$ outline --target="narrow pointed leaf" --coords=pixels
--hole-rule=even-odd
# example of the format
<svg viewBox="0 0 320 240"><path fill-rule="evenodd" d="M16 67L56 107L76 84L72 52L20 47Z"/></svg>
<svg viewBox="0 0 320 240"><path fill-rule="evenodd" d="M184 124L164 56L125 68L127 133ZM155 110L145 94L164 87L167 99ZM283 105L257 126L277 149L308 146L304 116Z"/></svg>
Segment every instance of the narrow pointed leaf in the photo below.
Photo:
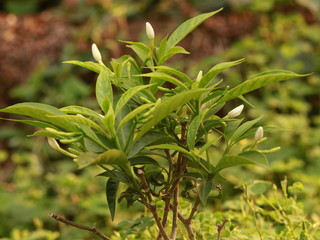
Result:
<svg viewBox="0 0 320 240"><path fill-rule="evenodd" d="M156 67L151 67L153 68L170 75L175 75L180 78L187 83L191 85L193 82L186 74L173 68L166 66L154 66Z"/></svg>
<svg viewBox="0 0 320 240"><path fill-rule="evenodd" d="M64 61L63 63L71 64L83 67L84 68L88 69L97 73L101 73L100 72L101 65L98 63L97 63L90 61L84 62L76 60L72 60L68 61Z"/></svg>
<svg viewBox="0 0 320 240"><path fill-rule="evenodd" d="M183 153L191 156L191 153L187 150L179 146L171 144L162 144L158 145L153 145L149 147L145 147L148 149L167 149L176 151L181 152Z"/></svg>
<svg viewBox="0 0 320 240"><path fill-rule="evenodd" d="M238 141L240 137L262 118L264 116L262 116L258 118L244 123L238 127L236 129L233 133L230 138L230 142L234 142Z"/></svg>
<svg viewBox="0 0 320 240"><path fill-rule="evenodd" d="M101 118L101 116L96 112L88 108L87 108L80 106L68 106L66 107L60 108L59 110L65 113L72 114L79 114L87 116L90 116L96 118Z"/></svg>
<svg viewBox="0 0 320 240"><path fill-rule="evenodd" d="M125 116L121 121L117 129L118 132L120 128L129 121L133 118L137 116L140 113L148 108L149 108L155 104L152 103L146 103L148 104L144 104L138 107Z"/></svg>
<svg viewBox="0 0 320 240"><path fill-rule="evenodd" d="M166 46L166 50L167 50L174 46L178 43L184 38L191 32L199 25L204 21L217 13L222 10L222 8L218 10L213 12L207 13L202 14L188 20L183 23L172 33L168 39Z"/></svg>
<svg viewBox="0 0 320 240"><path fill-rule="evenodd" d="M24 103L19 103L0 110L0 112L3 112L16 114L25 116L37 119L42 121L47 122L65 129L71 131L77 130L76 126L72 123L69 121L65 119L57 119L57 120L50 117L51 116L61 116L66 115L65 113L52 106L40 103L28 102Z"/></svg>
<svg viewBox="0 0 320 240"><path fill-rule="evenodd" d="M192 150L194 149L195 142L197 137L198 130L204 115L203 112L201 113L195 117L194 118L191 122L188 128L187 137L187 144L189 149Z"/></svg>
<svg viewBox="0 0 320 240"><path fill-rule="evenodd" d="M244 59L240 59L240 60L229 62L220 63L211 68L202 78L200 81L199 86L200 87L205 87L209 84L211 80L224 70L228 68L232 67L241 63L245 60Z"/></svg>
<svg viewBox="0 0 320 240"><path fill-rule="evenodd" d="M117 103L115 110L115 115L119 115L118 114L122 108L126 105L128 101L138 93L144 89L145 89L151 86L152 85L141 85L143 86L138 86L131 88L128 90L122 95Z"/></svg>
<svg viewBox="0 0 320 240"><path fill-rule="evenodd" d="M113 94L111 80L111 72L108 71L103 68L101 68L101 70L97 80L96 87L96 97L99 104L102 110L106 113L107 111L103 106L103 102L105 98L108 98L111 103L113 102Z"/></svg>
<svg viewBox="0 0 320 240"><path fill-rule="evenodd" d="M135 138L135 142L139 139L148 131L155 125L175 110L180 107L187 102L194 98L199 96L204 93L211 90L207 89L191 89L193 90L188 90L184 92L176 94L175 96L169 97L163 100L161 104L158 105L153 113L153 117L148 122L144 124L138 133Z"/></svg>
<svg viewBox="0 0 320 240"><path fill-rule="evenodd" d="M116 200L119 183L119 181L113 178L109 178L106 184L106 196L112 220L113 221L114 219L116 207Z"/></svg>
<svg viewBox="0 0 320 240"><path fill-rule="evenodd" d="M51 118L56 119L62 119L69 120L71 122L80 123L87 126L99 131L103 133L106 131L103 128L93 121L83 116L73 115L61 115L59 116L50 116Z"/></svg>
<svg viewBox="0 0 320 240"><path fill-rule="evenodd" d="M281 70L273 70L275 71L270 71L259 74L251 78L239 85L238 85L226 93L217 103L218 104L225 102L238 97L244 94L270 84L286 80L296 78L308 76L310 74L297 74L293 72Z"/></svg>
<svg viewBox="0 0 320 240"><path fill-rule="evenodd" d="M160 65L162 64L167 60L177 54L190 54L190 52L186 51L183 47L177 46L173 46L175 47L170 48L166 53L159 61L158 64Z"/></svg>
<svg viewBox="0 0 320 240"><path fill-rule="evenodd" d="M153 85L155 85L150 88L156 90L157 88L157 86L161 86L166 81L171 83L177 86L179 86L185 89L188 89L186 85L176 78L169 75L165 73L162 73L158 71L154 71L156 72L145 73L147 74L141 74L137 76L145 77L149 77L154 80L150 81ZM156 83L158 84L155 84Z"/></svg>

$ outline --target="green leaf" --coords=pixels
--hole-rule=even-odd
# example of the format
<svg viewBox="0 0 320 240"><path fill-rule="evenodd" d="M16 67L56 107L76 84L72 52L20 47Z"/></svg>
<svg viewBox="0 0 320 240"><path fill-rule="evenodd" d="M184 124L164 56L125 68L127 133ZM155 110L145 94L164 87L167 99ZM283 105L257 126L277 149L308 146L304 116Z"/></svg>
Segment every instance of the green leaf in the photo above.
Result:
<svg viewBox="0 0 320 240"><path fill-rule="evenodd" d="M152 103L148 103L144 104L136 108L124 117L121 121L117 129L118 132L120 128L129 121L133 118L137 116L140 113L146 109L149 108L155 104Z"/></svg>
<svg viewBox="0 0 320 240"><path fill-rule="evenodd" d="M194 149L195 142L197 137L198 130L201 123L204 115L205 115L205 112L201 112L200 114L195 117L194 118L191 122L188 128L187 137L187 144L189 149L192 150Z"/></svg>
<svg viewBox="0 0 320 240"><path fill-rule="evenodd" d="M109 177L107 178L112 178L120 182L122 182L128 184L131 182L129 181L127 176L123 173L116 170L109 170L108 168L108 170L98 175L98 176Z"/></svg>
<svg viewBox="0 0 320 240"><path fill-rule="evenodd" d="M177 54L189 54L191 53L187 51L182 47L178 46L174 46L168 50L164 56L162 56L158 62L158 65L161 65L167 60L173 56Z"/></svg>
<svg viewBox="0 0 320 240"><path fill-rule="evenodd" d="M249 151L243 152L239 154L242 157L244 157L251 160L256 164L263 167L269 167L269 164L267 159L265 155L266 154L261 153L258 151L252 150L254 151Z"/></svg>
<svg viewBox="0 0 320 240"><path fill-rule="evenodd" d="M143 135L145 136L134 143L136 144L133 145L129 151L129 155L128 153L129 158L131 158L136 155L146 147L152 144L157 144L165 142L167 143L173 141L166 134L162 132L151 131Z"/></svg>
<svg viewBox="0 0 320 240"><path fill-rule="evenodd" d="M151 88L151 89L154 93L157 89L157 87L162 85L166 81L171 83L177 86L179 86L185 89L188 89L186 85L176 78L169 75L168 74L157 71L148 73L145 74L141 74L137 76L146 77L150 77L151 79L150 83L154 85Z"/></svg>
<svg viewBox="0 0 320 240"><path fill-rule="evenodd" d="M116 200L119 183L119 181L113 178L109 178L106 184L106 196L112 220L113 221L114 219L116 207Z"/></svg>
<svg viewBox="0 0 320 240"><path fill-rule="evenodd" d="M55 127L51 124L44 122L33 120L23 120L13 119L1 118L0 116L0 119L10 121L18 122L33 126L41 128L45 128L48 127L53 128Z"/></svg>
<svg viewBox="0 0 320 240"><path fill-rule="evenodd" d="M170 48L174 46L178 43L184 38L191 32L199 25L204 21L215 14L222 10L222 8L218 10L213 12L207 13L202 14L188 20L181 24L170 36L167 42L166 47L167 52Z"/></svg>
<svg viewBox="0 0 320 240"><path fill-rule="evenodd" d="M161 70L160 71L170 75L175 75L187 83L191 85L192 85L193 81L184 73L173 68L166 66L153 66L155 67L151 67L157 70Z"/></svg>
<svg viewBox="0 0 320 240"><path fill-rule="evenodd" d="M235 167L235 166L251 164L255 164L253 161L247 158L235 155L224 155L219 161L215 168L214 173L214 174L226 168Z"/></svg>
<svg viewBox="0 0 320 240"><path fill-rule="evenodd" d="M103 133L105 133L105 130L99 125L93 121L83 116L75 115L61 115L59 116L50 116L51 118L60 120L61 119L67 120L71 122L80 123L87 126L99 131Z"/></svg>
<svg viewBox="0 0 320 240"><path fill-rule="evenodd" d="M101 65L98 63L96 63L91 61L83 62L75 60L71 60L69 61L65 61L62 63L66 63L75 65L80 66L95 72L97 73L101 73L100 72Z"/></svg>
<svg viewBox="0 0 320 240"><path fill-rule="evenodd" d="M77 130L76 126L69 121L65 119L54 119L50 117L53 116L61 116L66 115L65 113L52 106L40 103L27 102L25 103L19 103L0 110L0 112L3 112L17 114L34 118L42 121L47 122L65 129L70 131L74 131Z"/></svg>
<svg viewBox="0 0 320 240"><path fill-rule="evenodd" d="M244 123L238 127L236 129L233 133L230 138L230 142L237 142L241 136L262 118L264 116L262 116L258 118Z"/></svg>
<svg viewBox="0 0 320 240"><path fill-rule="evenodd" d="M212 189L213 183L213 181L211 180L209 181L204 181L200 183L199 190L198 189L199 193L199 197L201 202L203 206L205 206L207 202L207 200Z"/></svg>
<svg viewBox="0 0 320 240"><path fill-rule="evenodd" d="M274 71L270 71L259 74L247 80L241 84L238 85L226 93L216 104L219 104L230 100L238 97L244 94L267 85L281 81L282 81L295 78L308 76L310 74L297 74L293 72L281 70L272 70Z"/></svg>
<svg viewBox="0 0 320 240"><path fill-rule="evenodd" d="M247 151L249 152L244 152L239 155L226 155L221 158L215 168L214 173L214 174L226 168L242 165L252 164L256 164L264 167L268 166L268 163L264 155L264 154L261 153L257 151Z"/></svg>
<svg viewBox="0 0 320 240"><path fill-rule="evenodd" d="M144 43L139 42L123 41L119 41L128 44L126 47L131 48L138 56L142 61L143 62L145 62L148 56L149 51L149 47L144 44Z"/></svg>
<svg viewBox="0 0 320 240"><path fill-rule="evenodd" d="M128 90L122 95L117 103L115 110L115 115L119 115L118 114L120 111L127 103L131 98L144 89L145 89L151 86L152 85L144 85L140 86L136 86Z"/></svg>
<svg viewBox="0 0 320 240"><path fill-rule="evenodd" d="M137 156L129 159L130 163L131 166L138 165L143 165L150 164L159 166L158 162L152 158L147 156Z"/></svg>
<svg viewBox="0 0 320 240"><path fill-rule="evenodd" d="M65 113L70 114L79 114L87 116L90 116L96 118L101 118L101 116L96 112L90 109L80 106L69 106L61 108L59 110Z"/></svg>
<svg viewBox="0 0 320 240"><path fill-rule="evenodd" d="M77 162L79 169L82 169L91 165L95 164L97 161L98 154L96 154L92 152L85 152L80 154L77 159Z"/></svg>
<svg viewBox="0 0 320 240"><path fill-rule="evenodd" d="M241 63L245 60L243 59L239 59L241 60L232 61L230 62L220 63L211 68L202 78L199 83L199 87L202 88L206 87L214 77L215 77L224 70L228 68L232 67Z"/></svg>
<svg viewBox="0 0 320 240"><path fill-rule="evenodd" d="M111 80L111 71L104 70L106 69L102 67L96 83L96 97L99 104L102 110L106 113L107 113L107 111L103 106L103 102L105 98L109 98L108 99L112 104L113 102L113 94Z"/></svg>
<svg viewBox="0 0 320 240"><path fill-rule="evenodd" d="M187 150L179 146L171 144L161 144L157 145L153 145L145 148L150 149L167 149L176 151L181 152L188 155L192 156L190 152Z"/></svg>
<svg viewBox="0 0 320 240"><path fill-rule="evenodd" d="M165 99L157 106L155 108L152 119L144 124L140 130L137 134L134 141L136 142L139 139L148 131L155 125L175 110L180 107L187 102L196 97L197 97L206 92L210 90L208 89L191 89L175 95L176 96L169 97Z"/></svg>

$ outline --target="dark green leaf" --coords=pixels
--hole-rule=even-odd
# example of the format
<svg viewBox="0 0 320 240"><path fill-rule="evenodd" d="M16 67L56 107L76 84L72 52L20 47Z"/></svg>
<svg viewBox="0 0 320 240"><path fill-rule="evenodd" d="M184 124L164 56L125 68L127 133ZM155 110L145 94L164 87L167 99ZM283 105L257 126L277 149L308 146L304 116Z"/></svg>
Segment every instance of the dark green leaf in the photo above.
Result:
<svg viewBox="0 0 320 240"><path fill-rule="evenodd" d="M117 192L119 184L119 181L113 178L109 178L106 184L106 196L112 220L113 221L114 219L116 207L116 202Z"/></svg>

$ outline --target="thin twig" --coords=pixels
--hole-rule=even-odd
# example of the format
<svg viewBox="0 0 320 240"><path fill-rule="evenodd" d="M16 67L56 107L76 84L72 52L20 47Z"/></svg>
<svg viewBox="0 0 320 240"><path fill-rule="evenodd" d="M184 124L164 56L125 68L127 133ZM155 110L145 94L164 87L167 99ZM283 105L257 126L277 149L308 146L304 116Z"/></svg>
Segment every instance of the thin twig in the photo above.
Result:
<svg viewBox="0 0 320 240"><path fill-rule="evenodd" d="M106 236L94 227L90 227L82 225L79 224L72 221L71 221L59 216L52 213L48 215L60 222L61 222L74 227L84 230L89 231L95 234L104 240L110 240L112 239Z"/></svg>
<svg viewBox="0 0 320 240"><path fill-rule="evenodd" d="M217 227L218 235L217 240L221 240L221 234L222 230L225 225L227 221L226 219L225 219L222 224L218 224Z"/></svg>
<svg viewBox="0 0 320 240"><path fill-rule="evenodd" d="M195 202L190 214L187 220L187 223L190 224L192 220L192 217L193 219L195 213L196 213L198 206L200 202L200 198L198 197Z"/></svg>

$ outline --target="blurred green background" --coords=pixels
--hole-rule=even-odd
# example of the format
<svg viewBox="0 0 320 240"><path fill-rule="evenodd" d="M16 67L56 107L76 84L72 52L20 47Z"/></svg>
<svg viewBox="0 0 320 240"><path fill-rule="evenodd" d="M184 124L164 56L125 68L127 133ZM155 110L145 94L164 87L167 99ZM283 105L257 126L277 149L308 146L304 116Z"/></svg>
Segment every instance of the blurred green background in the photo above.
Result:
<svg viewBox="0 0 320 240"><path fill-rule="evenodd" d="M0 7L0 108L22 101L35 101L54 105L58 107L77 104L95 109L99 108L94 99L94 86L96 75L85 70L60 63L67 60L92 60L91 43L96 43L102 52L104 61L132 52L117 40L145 40L145 22L149 21L153 26L157 35L163 37L183 21L200 13L212 11L224 6L223 11L204 23L181 43L192 55L177 56L170 64L183 70L193 77L201 70L205 71L219 62L246 58L245 63L224 73L222 77L229 85L233 86L262 71L281 68L299 73L315 73L307 78L274 84L245 97L256 107L246 106L247 119L264 115L262 125L279 128L266 134L269 138L268 147L281 146L281 151L269 157L270 168L244 167L226 171L224 176L230 181L223 186L223 196L221 200L211 200L213 209L226 211L232 204L241 199L237 187L244 182L250 184L254 179L267 180L279 185L286 176L290 185L300 181L304 186L296 200L304 206L301 215L308 216L314 224L320 224L320 46L320 2L316 0L171 0L56 0L1 0ZM133 227L132 233L140 234L148 228L149 220L141 218L139 223L124 221L140 215L144 210L138 206L128 209L123 205L119 206L121 213L111 222L104 193L105 179L94 177L100 169L78 171L75 164L49 148L45 138L25 138L33 130L23 125L0 120L0 240L93 239L91 234L58 223L48 217L51 212L63 215L69 219L91 226L96 226L106 233L120 231L118 226ZM126 234L120 235L118 239L125 239ZM240 103L233 101L234 107Z"/></svg>

